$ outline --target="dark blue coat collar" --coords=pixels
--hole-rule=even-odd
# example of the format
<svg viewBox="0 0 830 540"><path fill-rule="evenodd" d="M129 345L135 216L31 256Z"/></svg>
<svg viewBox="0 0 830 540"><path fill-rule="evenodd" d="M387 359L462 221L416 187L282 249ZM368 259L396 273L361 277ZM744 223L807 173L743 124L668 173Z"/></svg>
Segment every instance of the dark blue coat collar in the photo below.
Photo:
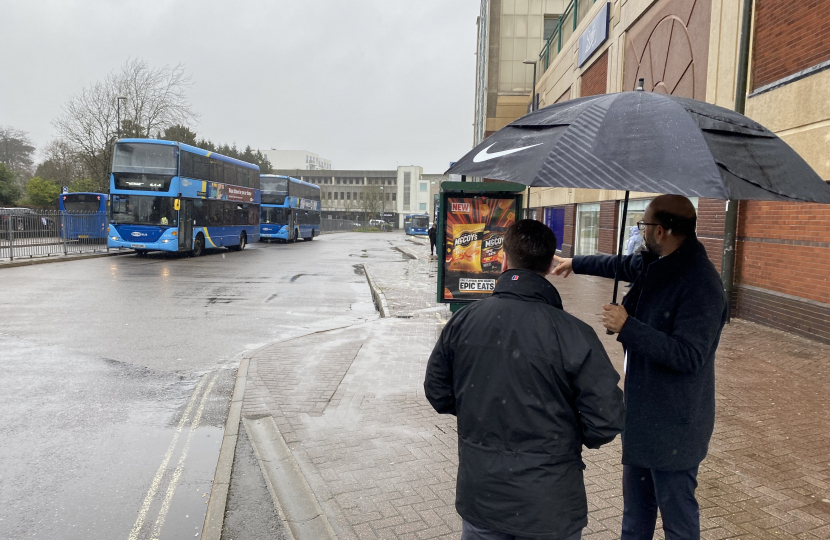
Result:
<svg viewBox="0 0 830 540"><path fill-rule="evenodd" d="M561 298L557 290L548 280L532 271L524 269L513 269L502 273L496 284L493 295L497 297L512 298L525 301L543 302L559 309L563 309Z"/></svg>

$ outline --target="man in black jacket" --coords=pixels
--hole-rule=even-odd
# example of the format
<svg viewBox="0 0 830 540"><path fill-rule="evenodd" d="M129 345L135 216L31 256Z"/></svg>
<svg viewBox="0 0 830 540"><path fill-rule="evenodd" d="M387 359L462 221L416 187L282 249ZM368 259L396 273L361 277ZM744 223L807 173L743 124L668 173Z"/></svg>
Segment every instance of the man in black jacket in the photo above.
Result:
<svg viewBox="0 0 830 540"><path fill-rule="evenodd" d="M665 195L654 199L645 210L644 220L637 224L643 232L647 251L622 257L619 276L621 281L634 281L633 286L620 305L604 305L604 326L617 334L626 352L625 398L626 408L626 426L623 435L623 484L624 506L622 540L652 539L659 507L667 540L700 539L699 510L695 495L698 467L706 455L715 420L715 354L727 313L727 306L720 278L695 234L696 214L691 202L686 197ZM570 272L613 278L617 267L617 257L600 255L559 259L554 274L567 276Z"/></svg>
<svg viewBox="0 0 830 540"><path fill-rule="evenodd" d="M505 234L503 270L491 297L476 302L454 315L444 329L429 359L424 386L426 397L438 413L457 415L459 462L455 508L463 519L463 540L505 540L525 538L577 540L587 523L587 504L583 477L582 446L596 448L613 440L623 427L624 411L618 376L593 329L564 311L558 292L544 277L551 270L557 241L549 228L536 220L522 220L511 226Z"/></svg>
<svg viewBox="0 0 830 540"><path fill-rule="evenodd" d="M436 227L433 223L428 230L428 236L430 244L431 256L434 254L436 246L437 234Z"/></svg>

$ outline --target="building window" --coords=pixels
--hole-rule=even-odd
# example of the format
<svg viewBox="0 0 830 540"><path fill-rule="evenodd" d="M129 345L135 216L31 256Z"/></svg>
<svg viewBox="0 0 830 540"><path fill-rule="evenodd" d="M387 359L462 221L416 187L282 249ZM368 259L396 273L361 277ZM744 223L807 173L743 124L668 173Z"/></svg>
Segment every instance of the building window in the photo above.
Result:
<svg viewBox="0 0 830 540"><path fill-rule="evenodd" d="M420 182L420 188L419 188L421 192L424 192L428 190L427 183L422 182L421 184Z"/></svg>
<svg viewBox="0 0 830 540"><path fill-rule="evenodd" d="M543 40L544 39L545 43L555 31L557 27L560 16L558 15L545 15L544 20Z"/></svg>
<svg viewBox="0 0 830 540"><path fill-rule="evenodd" d="M578 204L577 209L576 224L577 228L575 237L575 255L592 255L597 253L598 247L599 218L600 210L600 203L590 203L588 204Z"/></svg>
<svg viewBox="0 0 830 540"><path fill-rule="evenodd" d="M351 200L351 192L346 192L346 198L347 200Z"/></svg>
<svg viewBox="0 0 830 540"><path fill-rule="evenodd" d="M419 203L419 211L426 211L426 203Z"/></svg>
<svg viewBox="0 0 830 540"><path fill-rule="evenodd" d="M411 187L411 172L404 172L404 183L403 190L404 198L403 200L404 210L409 210L410 208L411 195L410 191Z"/></svg>
<svg viewBox="0 0 830 540"><path fill-rule="evenodd" d="M395 193L390 194L392 195L392 201L396 201L396 193Z"/></svg>

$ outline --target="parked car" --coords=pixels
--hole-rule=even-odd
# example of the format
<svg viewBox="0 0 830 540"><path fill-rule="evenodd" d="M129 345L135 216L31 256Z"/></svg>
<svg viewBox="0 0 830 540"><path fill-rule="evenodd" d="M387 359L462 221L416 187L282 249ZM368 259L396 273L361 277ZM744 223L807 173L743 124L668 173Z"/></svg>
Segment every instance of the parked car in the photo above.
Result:
<svg viewBox="0 0 830 540"><path fill-rule="evenodd" d="M4 208L0 207L0 233L4 238L7 237L10 230L15 233L41 236L49 233L53 233L57 232L57 225L54 219L40 214L32 209L26 208Z"/></svg>

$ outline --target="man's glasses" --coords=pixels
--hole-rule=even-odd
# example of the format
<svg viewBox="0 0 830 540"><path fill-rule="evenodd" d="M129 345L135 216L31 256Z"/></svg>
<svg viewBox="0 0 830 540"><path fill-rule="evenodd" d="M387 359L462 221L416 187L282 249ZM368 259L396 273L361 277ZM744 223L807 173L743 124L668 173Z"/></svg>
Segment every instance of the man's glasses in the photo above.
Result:
<svg viewBox="0 0 830 540"><path fill-rule="evenodd" d="M646 225L649 225L656 226L660 224L656 223L647 223L641 220L642 221L637 222L638 229L641 231L645 230Z"/></svg>

